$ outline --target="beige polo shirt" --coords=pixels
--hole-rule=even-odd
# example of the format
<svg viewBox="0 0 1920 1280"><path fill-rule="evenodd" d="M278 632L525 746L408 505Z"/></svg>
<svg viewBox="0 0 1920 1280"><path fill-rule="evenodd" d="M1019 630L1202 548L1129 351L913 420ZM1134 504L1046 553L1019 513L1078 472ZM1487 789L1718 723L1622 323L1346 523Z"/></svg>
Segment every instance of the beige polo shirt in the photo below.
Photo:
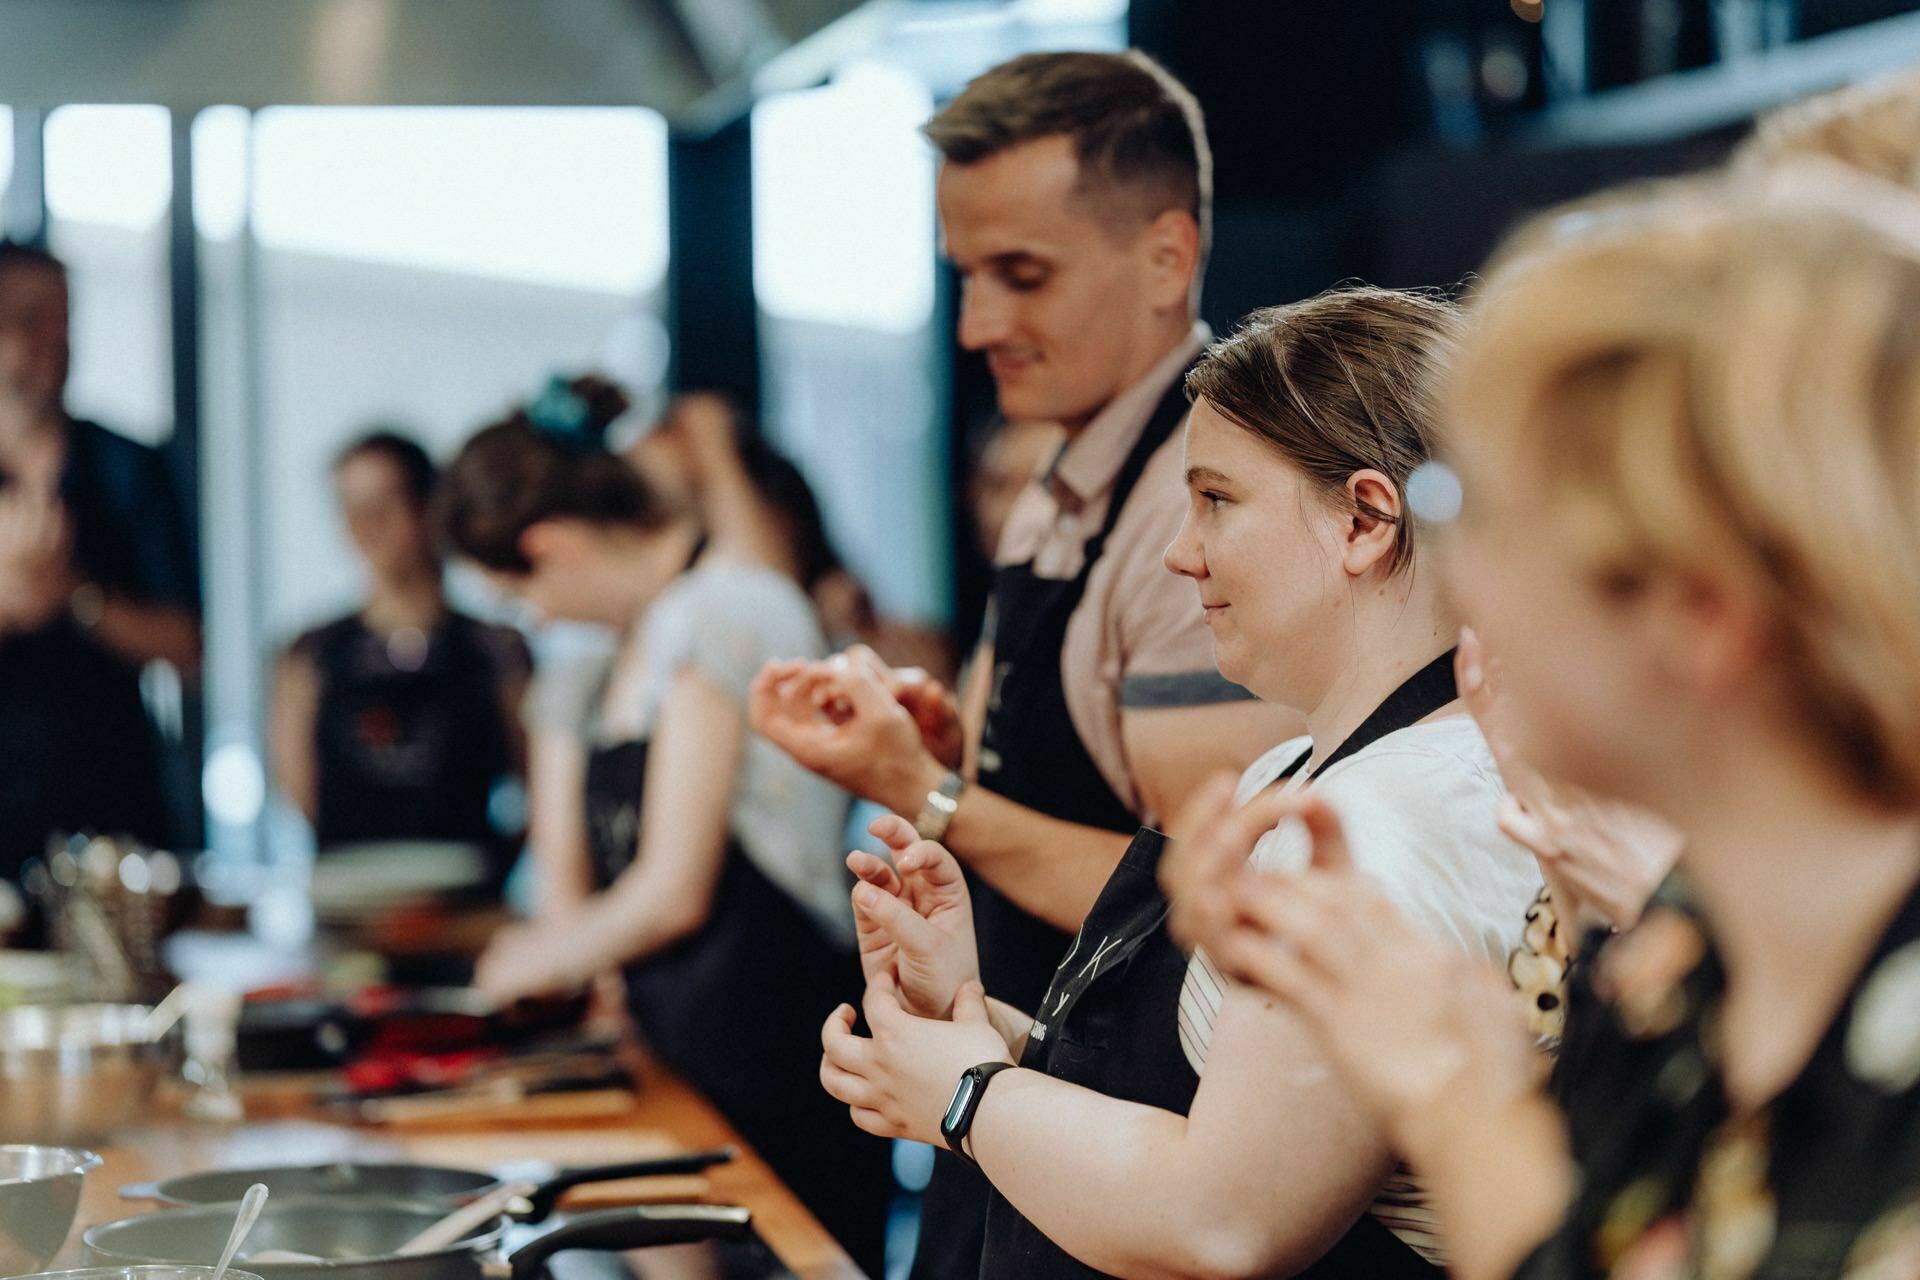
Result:
<svg viewBox="0 0 1920 1280"><path fill-rule="evenodd" d="M1148 822L1164 815L1145 814L1119 731L1122 709L1191 707L1245 700L1252 696L1218 674L1194 585L1166 570L1161 557L1181 526L1186 507L1183 434L1177 430L1154 454L1124 507L1068 626L1061 656L1063 686L1073 726L1114 794ZM1118 474L1163 397L1199 355L1212 333L1198 322L1186 339L1065 443L1051 466L1021 493L1008 517L995 559L1000 566L1031 562L1039 577L1070 580L1082 569L1087 544L1105 523Z"/></svg>

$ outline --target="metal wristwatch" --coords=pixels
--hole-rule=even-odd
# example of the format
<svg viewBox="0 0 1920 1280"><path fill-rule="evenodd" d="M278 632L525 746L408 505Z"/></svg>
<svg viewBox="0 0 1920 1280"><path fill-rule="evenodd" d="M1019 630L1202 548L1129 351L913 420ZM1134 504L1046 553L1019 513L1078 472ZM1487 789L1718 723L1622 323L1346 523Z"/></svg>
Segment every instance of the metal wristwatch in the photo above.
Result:
<svg viewBox="0 0 1920 1280"><path fill-rule="evenodd" d="M961 1076L942 1119L940 1130L945 1146L971 1164L978 1164L965 1148L965 1142L988 1084L994 1075L1017 1065L1006 1061L993 1061L972 1067Z"/></svg>
<svg viewBox="0 0 1920 1280"><path fill-rule="evenodd" d="M937 841L943 840L957 810L960 796L966 785L965 781L958 773L949 771L934 790L929 792L914 822L916 833L922 840Z"/></svg>

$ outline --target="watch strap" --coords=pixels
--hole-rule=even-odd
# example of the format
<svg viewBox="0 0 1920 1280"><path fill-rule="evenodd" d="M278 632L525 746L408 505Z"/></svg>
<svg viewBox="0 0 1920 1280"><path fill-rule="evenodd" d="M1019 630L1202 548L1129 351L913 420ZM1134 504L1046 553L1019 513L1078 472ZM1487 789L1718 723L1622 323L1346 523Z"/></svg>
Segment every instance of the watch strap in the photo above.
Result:
<svg viewBox="0 0 1920 1280"><path fill-rule="evenodd" d="M966 1148L966 1141L989 1083L994 1076L1017 1065L1008 1061L994 1061L975 1066L964 1073L955 1090L955 1100L972 1085L964 1107L957 1116L951 1114L954 1105L949 1104L949 1114L941 1129L943 1139L950 1150L968 1163L977 1166L977 1161Z"/></svg>
<svg viewBox="0 0 1920 1280"><path fill-rule="evenodd" d="M943 840L957 811L960 796L967 783L957 772L949 771L934 790L929 792L913 824L919 839L934 841Z"/></svg>

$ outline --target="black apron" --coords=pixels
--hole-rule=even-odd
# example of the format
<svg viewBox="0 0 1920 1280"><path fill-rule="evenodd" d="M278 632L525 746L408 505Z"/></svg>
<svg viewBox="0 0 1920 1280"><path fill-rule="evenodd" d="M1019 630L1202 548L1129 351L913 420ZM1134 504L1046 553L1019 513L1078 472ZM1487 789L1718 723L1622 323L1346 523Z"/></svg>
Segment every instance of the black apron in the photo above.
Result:
<svg viewBox="0 0 1920 1280"><path fill-rule="evenodd" d="M322 684L315 730L317 769L316 841L322 853L334 845L369 840L459 840L487 849L503 877L519 833L502 831L492 819L494 790L512 776L515 767L510 729L500 697L501 673L482 623L452 612L426 638L418 663L403 666L392 658L388 641L355 614L312 632L298 647L310 653Z"/></svg>
<svg viewBox="0 0 1920 1280"><path fill-rule="evenodd" d="M1183 379L1174 379L1116 476L1103 526L1086 544L1082 569L1071 579L1040 578L1030 562L997 569L991 602L992 692L983 729L976 781L981 787L1056 819L1121 833L1137 830L1141 818L1113 792L1073 726L1062 678L1062 657L1067 627L1087 588L1089 578L1129 498L1153 455L1173 436L1188 411ZM969 872L982 981L989 993L1021 1009L1034 1007L1072 937L1030 914ZM920 1233L911 1280L972 1280L983 1245L989 1184L974 1167L937 1148L933 1175L922 1199Z"/></svg>
<svg viewBox="0 0 1920 1280"><path fill-rule="evenodd" d="M1189 961L1167 932L1169 904L1158 882L1158 866L1168 840L1160 832L1141 829L1101 894L1043 998L1020 1065L1119 1099L1187 1115L1199 1082L1179 1042L1176 1012ZM991 1196L986 1241L978 1274L983 1280L1078 1280L1105 1275L1066 1254L995 1190ZM1323 1257L1298 1275L1316 1280L1432 1280L1442 1274L1367 1213ZM1322 765L1321 772L1392 732L1418 722L1456 698L1452 652L1440 656L1396 689ZM1286 768L1275 782L1297 773L1310 758L1310 750Z"/></svg>
<svg viewBox="0 0 1920 1280"><path fill-rule="evenodd" d="M643 1038L664 1063L710 1100L869 1275L883 1274L885 1219L891 1186L889 1145L852 1127L843 1108L819 1087L820 1027L834 1007L862 985L857 957L828 938L801 906L766 876L730 835L708 920L696 933L623 968L628 1007ZM604 889L632 862L637 846L648 746L642 739L598 748L589 755L586 786L588 833L597 880Z"/></svg>
<svg viewBox="0 0 1920 1280"><path fill-rule="evenodd" d="M141 671L63 613L36 631L0 636L0 879L17 882L23 862L46 855L49 836L82 832L130 837L165 848L197 826L198 818L183 819L188 809L198 813L198 784L185 785L186 807L176 806L162 767L184 763L184 754L165 743L148 717L140 687ZM71 421L58 492L70 525L75 575L116 595L198 611L193 558L167 470L158 452L86 420ZM12 485L14 478L0 471L0 490Z"/></svg>

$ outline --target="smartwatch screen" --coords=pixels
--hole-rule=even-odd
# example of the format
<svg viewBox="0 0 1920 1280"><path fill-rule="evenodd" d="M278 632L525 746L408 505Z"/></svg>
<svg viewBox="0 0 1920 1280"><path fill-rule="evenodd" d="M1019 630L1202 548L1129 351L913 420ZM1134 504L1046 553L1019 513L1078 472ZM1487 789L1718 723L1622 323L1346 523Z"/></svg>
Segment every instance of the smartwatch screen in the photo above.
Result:
<svg viewBox="0 0 1920 1280"><path fill-rule="evenodd" d="M942 1122L943 1133L951 1133L965 1118L979 1085L977 1076L972 1072L968 1072L960 1080Z"/></svg>

